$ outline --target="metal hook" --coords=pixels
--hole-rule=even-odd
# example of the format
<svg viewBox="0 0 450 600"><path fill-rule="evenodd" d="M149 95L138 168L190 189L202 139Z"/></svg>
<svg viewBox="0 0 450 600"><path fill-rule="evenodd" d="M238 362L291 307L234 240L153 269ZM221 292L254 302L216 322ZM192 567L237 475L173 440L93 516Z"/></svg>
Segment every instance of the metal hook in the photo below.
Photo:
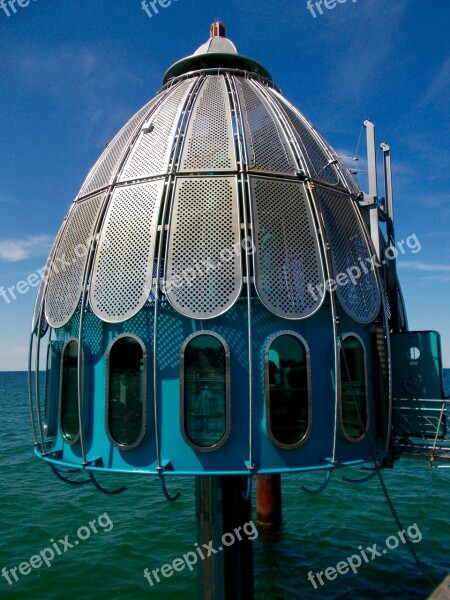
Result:
<svg viewBox="0 0 450 600"><path fill-rule="evenodd" d="M325 490L329 483L331 479L332 471L330 468L329 470L327 470L326 478L322 485L317 489L315 490L311 490L306 487L302 484L301 488L305 493L314 494L319 494L323 492Z"/></svg>
<svg viewBox="0 0 450 600"><path fill-rule="evenodd" d="M90 483L91 479L81 481L77 481L69 479L63 476L60 471L57 470L54 464L50 463L49 464L49 465L56 477L62 481L71 485L83 485L89 483ZM69 472L79 472L79 470L69 470L71 471L66 471Z"/></svg>
<svg viewBox="0 0 450 600"><path fill-rule="evenodd" d="M372 471L371 472L368 476L358 479L354 479L350 478L344 476L342 479L346 482L351 483L364 483L369 481L376 476L378 472L378 468L373 469L367 468L362 467L362 470L368 471Z"/></svg>
<svg viewBox="0 0 450 600"><path fill-rule="evenodd" d="M96 488L103 493L104 493L108 495L115 495L123 492L128 488L124 487L120 488L116 490L107 490L100 485L97 481L92 471L89 471L90 479Z"/></svg>
<svg viewBox="0 0 450 600"><path fill-rule="evenodd" d="M177 501L180 498L181 494L179 492L174 496L173 497L169 495L168 491L166 486L165 477L162 471L160 471L159 474L161 482L162 490L165 497L168 501L173 502Z"/></svg>
<svg viewBox="0 0 450 600"><path fill-rule="evenodd" d="M249 501L251 499L252 491L252 475L251 475L249 476L248 477L247 484L247 488L245 492L243 491L242 490L242 495L245 501Z"/></svg>

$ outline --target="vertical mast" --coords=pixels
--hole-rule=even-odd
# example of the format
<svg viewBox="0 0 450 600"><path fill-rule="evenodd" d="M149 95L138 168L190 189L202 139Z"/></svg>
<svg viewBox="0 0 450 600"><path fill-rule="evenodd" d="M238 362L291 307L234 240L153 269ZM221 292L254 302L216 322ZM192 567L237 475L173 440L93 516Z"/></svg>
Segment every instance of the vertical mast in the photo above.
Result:
<svg viewBox="0 0 450 600"><path fill-rule="evenodd" d="M366 129L367 147L368 168L369 190L368 194L370 198L370 202L371 206L370 211L370 233L377 257L380 258L380 243L379 230L378 207L377 169L376 165L375 138L374 124L369 120L365 120L364 125Z"/></svg>

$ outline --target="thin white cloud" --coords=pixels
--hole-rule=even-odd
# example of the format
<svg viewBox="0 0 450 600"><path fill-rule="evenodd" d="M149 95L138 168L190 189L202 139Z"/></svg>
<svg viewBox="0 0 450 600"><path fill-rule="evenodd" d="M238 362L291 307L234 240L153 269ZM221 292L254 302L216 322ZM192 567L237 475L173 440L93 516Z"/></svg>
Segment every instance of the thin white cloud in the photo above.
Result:
<svg viewBox="0 0 450 600"><path fill-rule="evenodd" d="M3 204L17 204L19 203L17 199L13 196L2 192L0 192L0 203Z"/></svg>
<svg viewBox="0 0 450 600"><path fill-rule="evenodd" d="M391 61L387 60L390 56L396 39L396 32L400 27L406 12L407 0L398 0L394 3L383 3L383 19L379 17L380 6L378 1L372 1L356 4L347 10L333 11L333 18L329 20L328 27L323 27L322 35L326 37L331 46L339 45L333 55L334 67L331 74L329 83L326 87L333 90L334 97L348 98L355 94L365 94L374 78L381 77L380 69L382 64L384 70L383 77ZM348 38L346 46L342 48L340 28L344 25L351 28L351 34Z"/></svg>
<svg viewBox="0 0 450 600"><path fill-rule="evenodd" d="M398 267L417 271L432 272L450 272L450 265L444 265L432 263L428 263L416 261L398 261Z"/></svg>
<svg viewBox="0 0 450 600"><path fill-rule="evenodd" d="M0 262L8 263L21 261L29 258L45 256L49 251L53 238L47 235L35 235L20 239L6 239L0 240Z"/></svg>
<svg viewBox="0 0 450 600"><path fill-rule="evenodd" d="M441 66L440 70L434 78L424 95L421 99L420 103L428 108L430 103L440 103L444 101L447 102L450 91L450 57L448 57Z"/></svg>
<svg viewBox="0 0 450 600"><path fill-rule="evenodd" d="M74 98L77 98L77 116L82 119L86 145L90 147L94 141L101 141L100 145L109 141L119 128L140 106L129 104L127 98L116 93L127 83L138 89L141 82L140 69L125 63L119 51L112 49L106 50L97 44L61 44L50 49L39 46L27 46L15 47L14 51L2 44L0 39L0 51L4 59L5 68L15 85L24 86L27 91L34 94L45 94L46 101L54 101L56 106L61 99L67 107ZM160 80L147 64L146 75L155 79L155 88Z"/></svg>

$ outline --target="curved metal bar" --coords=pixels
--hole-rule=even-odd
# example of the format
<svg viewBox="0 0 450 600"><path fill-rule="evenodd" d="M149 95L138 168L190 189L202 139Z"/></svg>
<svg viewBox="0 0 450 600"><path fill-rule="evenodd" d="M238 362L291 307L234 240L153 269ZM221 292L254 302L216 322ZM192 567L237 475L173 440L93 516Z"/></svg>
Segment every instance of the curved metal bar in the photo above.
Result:
<svg viewBox="0 0 450 600"><path fill-rule="evenodd" d="M366 469L362 468L365 470L370 470L371 472L368 476L358 479L354 479L343 476L342 480L349 483L364 483L369 481L374 478L377 474L377 469Z"/></svg>
<svg viewBox="0 0 450 600"><path fill-rule="evenodd" d="M332 470L330 468L327 472L325 481L324 481L320 487L315 490L312 490L302 485L301 488L305 493L314 494L319 494L323 492L327 487L331 479L332 474Z"/></svg>
<svg viewBox="0 0 450 600"><path fill-rule="evenodd" d="M159 471L159 475L161 482L162 490L165 497L167 501L173 502L177 501L180 497L181 493L177 492L175 496L170 496L168 492L165 480L165 477L162 471Z"/></svg>
<svg viewBox="0 0 450 600"><path fill-rule="evenodd" d="M243 490L242 495L245 501L247 501L251 500L252 492L252 484L253 476L251 475L248 476L247 484L247 488L245 492Z"/></svg>
<svg viewBox="0 0 450 600"><path fill-rule="evenodd" d="M33 349L34 333L31 333L30 338L29 350L28 355L28 388L29 410L33 436L35 446L39 445L38 444L36 432L36 426L33 406L32 387L32 382L31 378L32 372L32 353Z"/></svg>
<svg viewBox="0 0 450 600"><path fill-rule="evenodd" d="M35 373L35 393L36 409L38 429L41 446L41 450L42 454L45 454L45 449L43 425L42 420L40 398L39 380L40 366L39 368L40 360L40 352L41 338L40 333L42 324L43 314L42 309L38 321L38 327L36 336Z"/></svg>
<svg viewBox="0 0 450 600"><path fill-rule="evenodd" d="M336 294L336 289L330 289L330 296L331 314L333 330L334 371L335 377L334 385L335 389L334 423L333 434L332 457L330 461L334 465L337 461L337 436L339 417L339 391L338 387L339 367L339 350L338 346L339 332L339 319ZM333 277L333 266L331 254L331 247L327 235L317 195L313 184L309 183L306 187L308 197L313 214L315 216L320 238L322 241L322 248L323 252L325 273L330 282Z"/></svg>
<svg viewBox="0 0 450 600"><path fill-rule="evenodd" d="M86 480L78 481L71 480L63 476L52 463L48 463L51 469L56 476L57 478L66 483L72 485L82 485L87 484L91 482L91 479ZM73 471L67 471L70 472L74 472L75 470Z"/></svg>
<svg viewBox="0 0 450 600"><path fill-rule="evenodd" d="M107 490L100 485L95 478L93 471L89 471L90 480L98 490L105 494L110 495L115 495L123 492L128 488L124 487L110 491L111 490Z"/></svg>
<svg viewBox="0 0 450 600"><path fill-rule="evenodd" d="M244 129L242 122L243 112L234 77L227 76L227 82L232 93L230 97L230 106L235 114L235 128L239 138L237 162L238 160L238 183L241 187L241 199L243 222L239 224L244 226L245 238L241 243L250 237L253 245L253 228L251 224L253 221L250 201L251 193L249 181L245 174L247 167L247 161L248 153ZM245 249L246 304L247 308L247 334L248 356L249 373L248 377L249 403L249 422L248 435L249 457L247 467L250 472L250 480L251 478L251 473L254 468L253 457L253 424L254 402L253 377L253 346L252 325L251 268L249 252Z"/></svg>

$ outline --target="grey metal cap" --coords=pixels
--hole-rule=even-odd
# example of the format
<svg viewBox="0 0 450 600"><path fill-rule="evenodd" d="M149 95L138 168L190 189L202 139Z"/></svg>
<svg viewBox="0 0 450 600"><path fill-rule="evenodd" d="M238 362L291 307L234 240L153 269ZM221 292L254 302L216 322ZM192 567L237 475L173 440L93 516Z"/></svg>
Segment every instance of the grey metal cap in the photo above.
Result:
<svg viewBox="0 0 450 600"><path fill-rule="evenodd" d="M193 54L178 61L171 66L164 75L163 82L165 84L171 79L192 71L210 68L233 69L241 70L256 74L272 82L271 75L262 65L252 59L239 54L235 46L230 40L226 38L226 29L224 23L216 22L211 25L211 35L209 39L196 50Z"/></svg>

